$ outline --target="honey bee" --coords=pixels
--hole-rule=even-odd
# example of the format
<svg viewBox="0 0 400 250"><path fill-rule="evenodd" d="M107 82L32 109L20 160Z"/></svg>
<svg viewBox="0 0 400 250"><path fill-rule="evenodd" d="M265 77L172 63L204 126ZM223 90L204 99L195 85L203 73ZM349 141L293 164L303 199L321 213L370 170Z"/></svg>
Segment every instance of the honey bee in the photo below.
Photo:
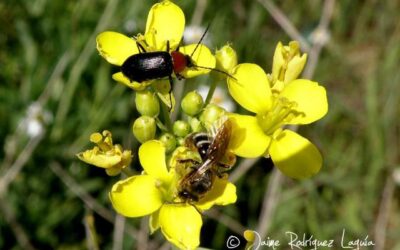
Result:
<svg viewBox="0 0 400 250"><path fill-rule="evenodd" d="M231 135L232 125L229 119L226 117L219 121L213 130L211 136L207 133L195 133L190 135L185 141L186 147L197 150L202 160L201 162L193 161L192 170L181 179L179 184L178 197L185 201L192 202L196 202L206 194L211 189L216 178L222 178L225 171L230 169L230 168L235 162L236 157L232 154L227 161L225 156Z"/></svg>

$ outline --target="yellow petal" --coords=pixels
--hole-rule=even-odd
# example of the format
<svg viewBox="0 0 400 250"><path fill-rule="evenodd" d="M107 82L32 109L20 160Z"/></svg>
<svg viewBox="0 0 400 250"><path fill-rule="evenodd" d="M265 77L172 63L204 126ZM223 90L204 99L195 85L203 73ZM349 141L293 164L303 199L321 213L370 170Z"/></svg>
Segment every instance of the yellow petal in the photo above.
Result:
<svg viewBox="0 0 400 250"><path fill-rule="evenodd" d="M198 44L189 44L191 45L184 46L179 48L179 51L186 55L190 56L191 60L194 65L193 67L187 67L184 71L180 73L183 77L187 78L191 78L200 75L205 74L210 72L210 69L214 69L216 65L216 61L215 57L211 52L205 45L199 44L199 45L193 55L192 54ZM201 68L203 67L208 68L208 69Z"/></svg>
<svg viewBox="0 0 400 250"><path fill-rule="evenodd" d="M153 234L156 230L160 228L159 221L159 214L160 210L158 210L156 211L150 215L149 220L149 224L150 234Z"/></svg>
<svg viewBox="0 0 400 250"><path fill-rule="evenodd" d="M145 81L141 83L140 83L133 81L132 82L126 77L121 73L123 72L117 72L112 75L112 77L115 81L119 82L136 91L140 91L144 90L147 86L151 84L154 81Z"/></svg>
<svg viewBox="0 0 400 250"><path fill-rule="evenodd" d="M283 66L285 62L285 60L283 56L283 44L280 42L278 42L274 53L273 60L272 75L275 79L279 79L280 77L281 71Z"/></svg>
<svg viewBox="0 0 400 250"><path fill-rule="evenodd" d="M137 217L146 215L150 214L159 209L162 204L162 195L160 191L157 187L159 181L154 178L154 177L146 175L142 175L140 176L134 176L118 182L114 184L110 193L108 194L115 210L120 214L127 217Z"/></svg>
<svg viewBox="0 0 400 250"><path fill-rule="evenodd" d="M163 182L168 182L169 176L165 160L165 148L162 142L155 140L150 140L141 145L138 153L140 162L143 168L147 174L154 177Z"/></svg>
<svg viewBox="0 0 400 250"><path fill-rule="evenodd" d="M328 104L326 92L325 88L312 81L303 79L299 79L291 82L286 86L284 88L280 95L282 97L284 97L291 101L295 101L297 104L296 110L300 112L300 115L292 119L288 124L308 124L313 122L323 117L327 113L328 109Z"/></svg>
<svg viewBox="0 0 400 250"><path fill-rule="evenodd" d="M288 64L288 68L285 73L285 77L284 80L285 84L289 83L294 80L300 75L303 70L307 60L307 54L303 54L300 58L300 56L295 56Z"/></svg>
<svg viewBox="0 0 400 250"><path fill-rule="evenodd" d="M262 113L267 111L270 109L272 102L272 97L269 80L266 74L262 68L255 64L245 63L236 66L230 73L236 80L230 77L227 78L229 92L232 97L244 108L252 112L257 113Z"/></svg>
<svg viewBox="0 0 400 250"><path fill-rule="evenodd" d="M202 220L201 216L197 210L191 205L181 204L166 204L161 207L159 217L159 221L161 229L166 238L180 249L194 249L198 247L200 243L200 231L202 224Z"/></svg>
<svg viewBox="0 0 400 250"><path fill-rule="evenodd" d="M94 149L88 150L85 151L77 154L78 158L86 163L102 168L110 168L118 164L122 159L121 155L115 155L117 154L111 155L107 154L107 152L100 152L96 146Z"/></svg>
<svg viewBox="0 0 400 250"><path fill-rule="evenodd" d="M145 37L147 43L153 50L158 51L165 51L167 40L170 44L170 50L174 50L179 44L182 38L185 24L185 19L183 11L176 5L169 1L165 0L160 3L153 5L149 13L146 25Z"/></svg>
<svg viewBox="0 0 400 250"><path fill-rule="evenodd" d="M236 190L236 186L225 179L216 178L212 188L195 206L202 210L206 210L210 208L214 205L226 205L230 204L235 203L237 199Z"/></svg>
<svg viewBox="0 0 400 250"><path fill-rule="evenodd" d="M228 115L232 123L232 134L230 142L229 149L233 151L237 155L243 157L249 158L253 158L258 157L264 154L271 141L270 137L264 134L264 133L258 124L257 118L252 116L242 115L232 113Z"/></svg>
<svg viewBox="0 0 400 250"><path fill-rule="evenodd" d="M269 151L270 155L276 167L277 167L287 176L297 179L308 178L318 173L322 165L322 156L318 150L310 141L294 132L289 130L285 130L272 141Z"/></svg>
<svg viewBox="0 0 400 250"><path fill-rule="evenodd" d="M138 50L136 42L133 38L130 38L120 33L110 31L106 31L99 34L96 39L97 48L101 56L105 58L108 62L114 65L121 66L126 59L130 56L138 53Z"/></svg>

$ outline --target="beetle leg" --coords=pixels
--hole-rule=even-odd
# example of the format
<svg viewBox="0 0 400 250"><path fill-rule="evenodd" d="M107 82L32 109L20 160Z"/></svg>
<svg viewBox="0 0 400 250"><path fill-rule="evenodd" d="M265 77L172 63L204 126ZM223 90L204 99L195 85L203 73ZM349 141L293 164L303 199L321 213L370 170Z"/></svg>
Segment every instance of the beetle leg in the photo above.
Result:
<svg viewBox="0 0 400 250"><path fill-rule="evenodd" d="M167 40L167 44L166 51L169 52L170 50L170 45L169 40Z"/></svg>
<svg viewBox="0 0 400 250"><path fill-rule="evenodd" d="M182 38L179 43L176 49L175 50L175 51L179 51L179 49L182 43L184 38L182 36Z"/></svg>
<svg viewBox="0 0 400 250"><path fill-rule="evenodd" d="M172 76L170 75L169 75L169 79L170 85L169 95L170 103L169 112L171 112L173 106L172 99L173 82Z"/></svg>

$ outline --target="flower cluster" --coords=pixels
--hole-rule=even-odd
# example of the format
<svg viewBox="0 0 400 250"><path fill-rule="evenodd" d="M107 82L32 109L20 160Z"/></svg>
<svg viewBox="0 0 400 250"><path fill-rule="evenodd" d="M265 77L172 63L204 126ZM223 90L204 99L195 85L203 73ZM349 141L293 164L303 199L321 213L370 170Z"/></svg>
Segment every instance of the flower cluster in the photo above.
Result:
<svg viewBox="0 0 400 250"><path fill-rule="evenodd" d="M136 108L140 116L133 122L132 133L141 145L138 151L138 159L144 171L133 175L128 171L132 156L131 150L125 150L119 145L114 145L109 131L91 134L90 139L96 146L77 155L79 159L89 164L106 169L107 175L115 175L123 171L128 177L116 182L109 194L113 206L118 213L127 217L149 216L151 234L159 228L166 239L181 249L194 249L200 245L201 213L215 205L228 205L236 202L236 186L228 181L228 171L234 166L237 156L246 158L271 157L276 167L289 177L300 179L315 175L322 167L322 158L317 148L309 141L285 126L308 124L321 118L327 113L328 107L325 89L316 82L305 79L298 79L305 65L307 56L300 53L299 44L294 41L285 46L279 42L274 53L272 72L268 74L255 63L239 63L236 53L230 45L226 45L213 54L200 40L197 44L181 45L185 24L184 14L178 6L167 0L154 4L149 13L145 33L130 37L111 31L102 32L97 38L97 49L102 57L120 69L112 78L134 90ZM173 78L190 78L209 73L215 74L205 101L197 91L187 92L178 107L185 113L180 120L171 121L171 113L176 108L174 95L171 90ZM249 115L228 112L217 104L211 103L216 84L220 80L226 81L229 93L238 104L253 114Z"/></svg>

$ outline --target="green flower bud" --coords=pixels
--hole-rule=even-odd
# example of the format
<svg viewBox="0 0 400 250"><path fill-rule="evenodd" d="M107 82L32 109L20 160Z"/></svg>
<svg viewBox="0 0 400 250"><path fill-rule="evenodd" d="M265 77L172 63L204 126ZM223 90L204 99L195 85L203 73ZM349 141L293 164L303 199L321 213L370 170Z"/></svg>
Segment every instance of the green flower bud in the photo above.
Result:
<svg viewBox="0 0 400 250"><path fill-rule="evenodd" d="M132 128L133 133L136 139L141 143L143 143L147 141L155 138L156 128L156 123L154 118L147 116L142 116L135 120L135 121Z"/></svg>
<svg viewBox="0 0 400 250"><path fill-rule="evenodd" d="M191 118L189 121L189 122L192 132L197 132L204 131L205 129L202 124L200 120L196 118Z"/></svg>
<svg viewBox="0 0 400 250"><path fill-rule="evenodd" d="M215 55L216 59L216 68L223 71L228 72L236 66L238 61L236 51L228 44L224 46L219 50L217 50Z"/></svg>
<svg viewBox="0 0 400 250"><path fill-rule="evenodd" d="M204 110L200 116L200 120L205 126L208 130L213 124L213 123L221 117L227 114L227 112L222 108L214 104L209 104Z"/></svg>
<svg viewBox="0 0 400 250"><path fill-rule="evenodd" d="M182 109L184 112L186 114L190 116L194 116L200 112L203 106L204 101L200 94L195 91L191 91L193 92L189 92L183 99L181 105Z"/></svg>
<svg viewBox="0 0 400 250"><path fill-rule="evenodd" d="M150 92L152 91L145 90L144 91L136 92L135 102L136 106L137 109L140 114L146 116L154 117L158 115L160 110L160 106L158 98L155 93Z"/></svg>
<svg viewBox="0 0 400 250"><path fill-rule="evenodd" d="M177 141L179 146L184 146L185 144L185 138L180 137L180 139L179 137Z"/></svg>
<svg viewBox="0 0 400 250"><path fill-rule="evenodd" d="M175 135L180 137L184 137L189 134L191 129L189 123L184 121L178 120L173 125L173 131Z"/></svg>
<svg viewBox="0 0 400 250"><path fill-rule="evenodd" d="M166 152L169 153L173 151L176 147L177 142L176 137L169 133L164 133L160 138L159 140L163 143L166 149Z"/></svg>

